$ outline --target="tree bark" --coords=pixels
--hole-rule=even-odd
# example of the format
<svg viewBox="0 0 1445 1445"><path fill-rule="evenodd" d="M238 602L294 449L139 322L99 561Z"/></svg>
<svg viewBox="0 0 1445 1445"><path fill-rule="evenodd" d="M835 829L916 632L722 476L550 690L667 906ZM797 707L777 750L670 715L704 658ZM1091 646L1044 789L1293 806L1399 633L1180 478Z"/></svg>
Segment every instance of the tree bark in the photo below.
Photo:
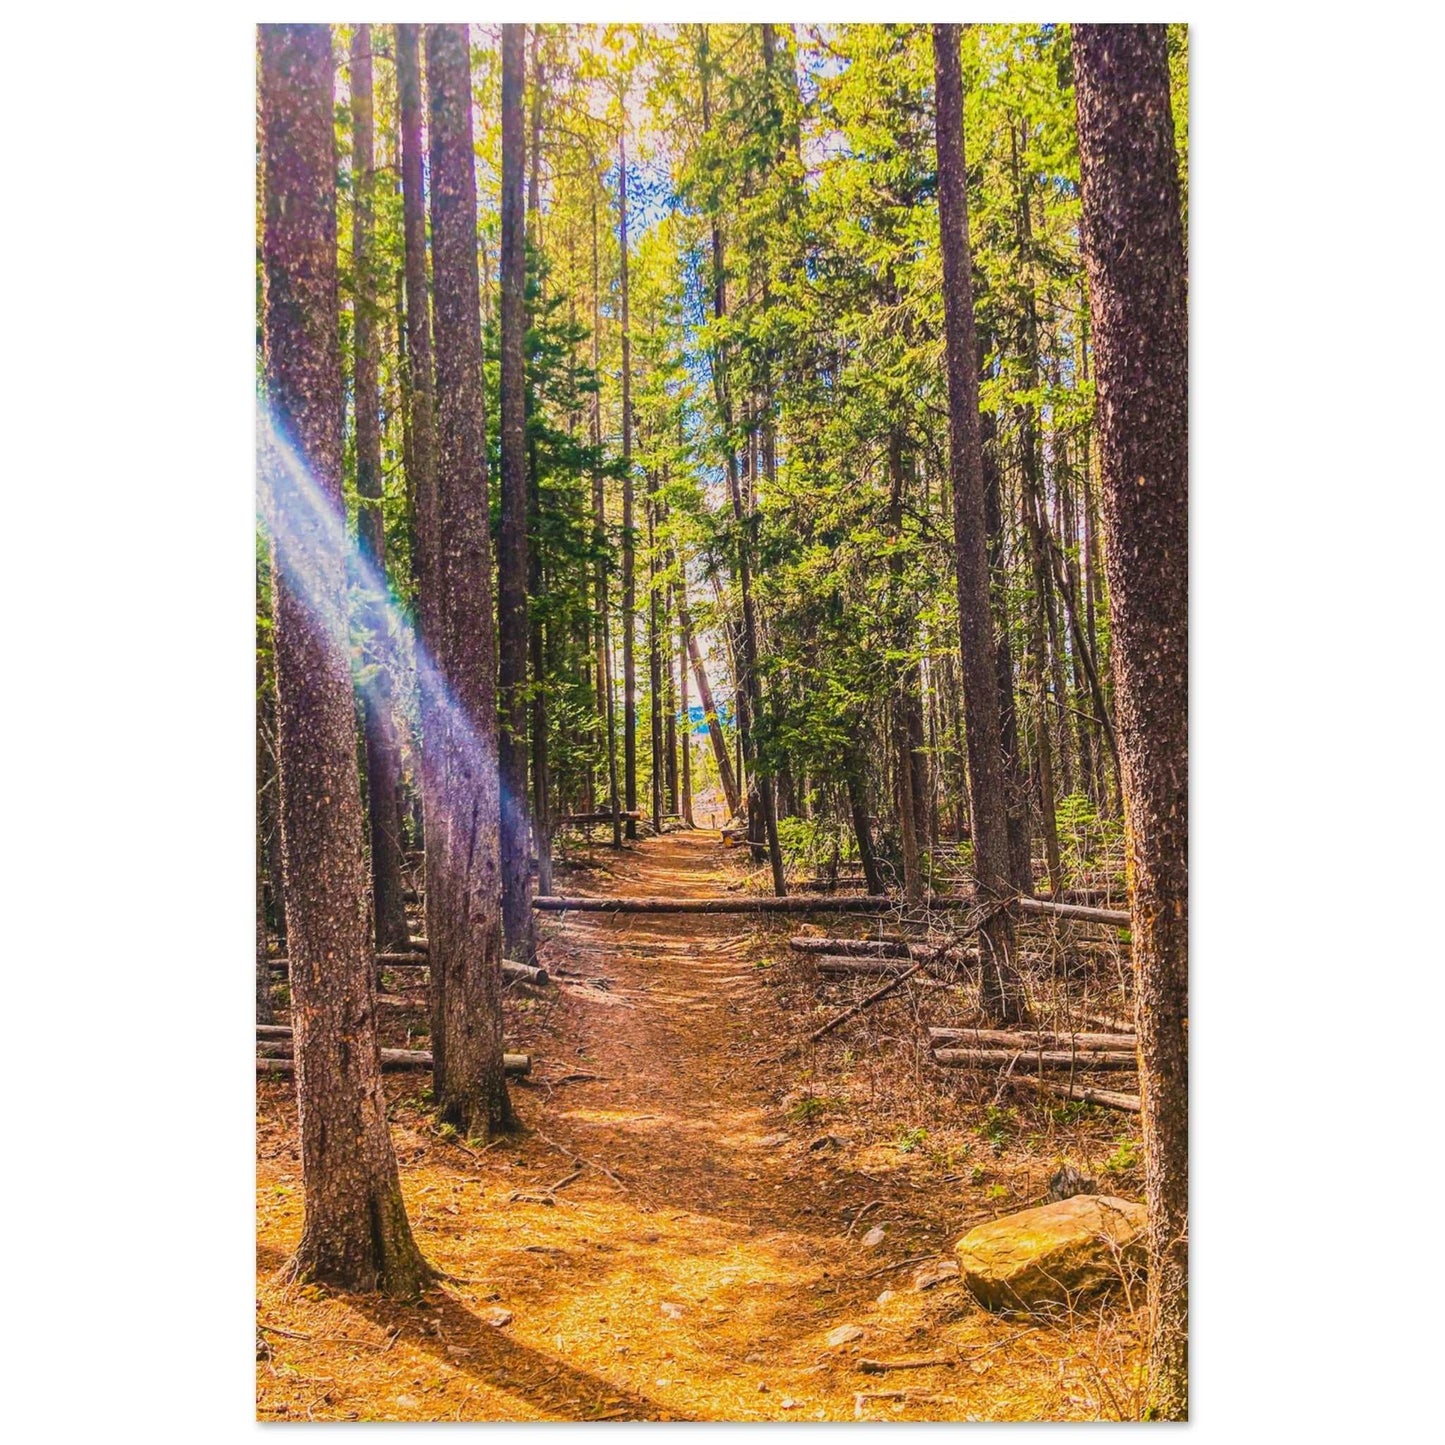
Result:
<svg viewBox="0 0 1445 1445"><path fill-rule="evenodd" d="M1149 1232L1149 1357L1145 1412L1153 1418L1185 1419L1188 1412L1188 855L1187 851L1188 423L1186 269L1164 25L1078 25L1074 34L1084 247L1095 351L1098 432L1112 635L1112 657L1125 813Z"/></svg>
<svg viewBox="0 0 1445 1445"><path fill-rule="evenodd" d="M427 896L433 1006L434 1089L439 1117L465 1133L482 1137L515 1124L501 1066L501 894L497 752L496 645L492 608L469 32L465 24L426 27L430 130L438 418L438 638L433 646L448 697L432 699L426 744L435 754L441 817L428 813Z"/></svg>
<svg viewBox="0 0 1445 1445"><path fill-rule="evenodd" d="M634 651L636 619L634 536L634 481L632 473L631 354L629 303L628 199L626 137L625 95L618 137L619 193L620 300L622 368L621 382L623 475L622 522L622 597L624 704L624 791L626 812L631 813L637 809L637 749L636 684ZM629 840L637 838L635 820L628 818L625 831Z"/></svg>
<svg viewBox="0 0 1445 1445"><path fill-rule="evenodd" d="M980 892L987 898L1010 894L1010 851L987 560L978 397L978 353L974 324L963 136L963 102L957 25L937 24L933 26L941 246L944 270L946 359L950 420L950 475L952 484L955 554L975 870ZM981 1007L1004 1024L1020 1021L1023 993L1013 967L1013 921L1002 909L987 921L980 936L983 957Z"/></svg>
<svg viewBox="0 0 1445 1445"><path fill-rule="evenodd" d="M429 570L434 573L437 547L436 432L432 336L427 269L426 202L424 191L422 132L422 95L417 24L400 24L396 27L396 58L400 123L405 263L407 360L410 385L410 480L415 509L416 551L414 569L418 586L419 610L423 640L430 644L435 622L429 620L437 590L429 583Z"/></svg>
<svg viewBox="0 0 1445 1445"><path fill-rule="evenodd" d="M1023 774L1015 698L1013 663L1007 604L1007 579L1004 559L1000 469L997 456L996 421L992 412L980 413L980 442L983 479L986 544L994 616L996 669L1005 794L1008 817L1011 880L1017 891L1030 896L1034 890L1027 786Z"/></svg>
<svg viewBox="0 0 1445 1445"><path fill-rule="evenodd" d="M356 1290L414 1297L432 1278L407 1221L381 1086L345 597L345 561L333 542L342 512L342 379L340 359L332 41L327 25L262 25L260 29L260 100L264 175L265 385L272 421L333 517L317 515L296 475L269 446L263 460L272 546L283 866L290 947L297 962L292 982L304 1215L301 1241L285 1273Z"/></svg>
<svg viewBox="0 0 1445 1445"><path fill-rule="evenodd" d="M369 639L370 680L360 687L365 742L367 813L369 824L375 942L378 950L404 943L407 935L402 876L401 799L401 752L395 717L394 681L385 641L389 624L383 598L374 591L387 579L378 385L378 350L373 321L376 302L371 251L373 222L374 148L371 26L361 23L354 28L350 52L352 142L354 318L354 407L359 551L373 574L360 579L367 596L363 611L363 628Z"/></svg>
<svg viewBox="0 0 1445 1445"><path fill-rule="evenodd" d="M502 25L501 344L501 450L500 527L498 545L499 738L498 751L501 794L502 935L507 956L527 961L536 950L529 896L531 887L527 753L528 562L525 392L525 282L524 147L525 25Z"/></svg>

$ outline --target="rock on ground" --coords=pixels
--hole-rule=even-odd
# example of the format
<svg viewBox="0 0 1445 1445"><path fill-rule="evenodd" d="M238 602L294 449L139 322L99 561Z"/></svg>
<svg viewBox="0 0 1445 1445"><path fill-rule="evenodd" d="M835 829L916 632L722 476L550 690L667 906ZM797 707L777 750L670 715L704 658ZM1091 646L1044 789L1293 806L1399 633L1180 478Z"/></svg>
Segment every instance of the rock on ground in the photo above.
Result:
<svg viewBox="0 0 1445 1445"><path fill-rule="evenodd" d="M1144 1206L1110 1196L1078 1195L978 1225L960 1240L954 1249L967 1285L979 1302L992 1309L1033 1309L1068 1306L1100 1294L1141 1272L1144 1267L1146 1214Z"/></svg>

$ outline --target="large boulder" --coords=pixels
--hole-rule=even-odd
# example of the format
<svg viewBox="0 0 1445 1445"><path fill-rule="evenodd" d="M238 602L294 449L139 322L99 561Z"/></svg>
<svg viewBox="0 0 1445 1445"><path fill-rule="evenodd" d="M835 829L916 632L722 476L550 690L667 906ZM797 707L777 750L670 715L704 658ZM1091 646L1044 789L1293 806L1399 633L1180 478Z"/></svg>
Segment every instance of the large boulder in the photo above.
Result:
<svg viewBox="0 0 1445 1445"><path fill-rule="evenodd" d="M975 1297L989 1309L1026 1310L1067 1307L1120 1285L1125 1278L1137 1278L1145 1266L1145 1206L1114 1197L1090 1194L1075 1196L984 1223L967 1233L955 1247L963 1277Z"/></svg>

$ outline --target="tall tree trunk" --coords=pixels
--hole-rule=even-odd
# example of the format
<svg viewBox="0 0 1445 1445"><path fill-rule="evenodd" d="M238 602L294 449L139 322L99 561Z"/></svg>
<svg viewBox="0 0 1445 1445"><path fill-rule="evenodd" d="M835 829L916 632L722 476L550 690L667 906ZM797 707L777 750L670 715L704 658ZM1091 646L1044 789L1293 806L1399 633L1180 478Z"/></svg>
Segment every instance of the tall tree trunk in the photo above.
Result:
<svg viewBox="0 0 1445 1445"><path fill-rule="evenodd" d="M426 204L423 175L422 108L418 25L401 23L396 27L396 58L401 135L406 304L406 333L410 402L411 464L414 474L409 479L416 514L416 574L423 639L429 644L433 634L436 590L429 582L428 568L434 569L437 549L436 432L432 336L427 268Z"/></svg>
<svg viewBox="0 0 1445 1445"><path fill-rule="evenodd" d="M622 837L616 751L615 705L611 651L606 553L607 542L604 479L600 466L594 464L592 483L593 521L593 540L596 553L595 574L595 606L598 618L596 667L601 693L601 710L605 719L605 765L608 784L609 807L612 814L613 847L621 848ZM592 365L594 375L600 375L600 333L601 327L598 222L596 198L594 193L591 216L592 264ZM594 458L600 460L602 441L600 387L592 395L592 444Z"/></svg>
<svg viewBox="0 0 1445 1445"><path fill-rule="evenodd" d="M449 699L433 698L426 746L440 749L441 827L429 812L427 860L435 1097L440 1118L466 1133L484 1137L514 1124L502 1066L500 809L497 761L496 648L492 603L469 37L467 24L426 27L430 126L430 159L438 414L438 633L435 651Z"/></svg>
<svg viewBox="0 0 1445 1445"><path fill-rule="evenodd" d="M266 801L268 778L267 742L264 718L265 681L258 649L257 670L256 798L256 1022L269 1025L274 1019L267 946L268 932L267 926L265 862L268 825ZM280 897L280 881L278 877L275 892Z"/></svg>
<svg viewBox="0 0 1445 1445"><path fill-rule="evenodd" d="M367 593L362 624L369 639L385 639L389 625L383 597L376 595L372 584L385 585L387 574L382 498L381 437L378 408L378 350L372 317L376 304L371 248L374 181L372 42L370 25L360 24L354 28L350 52L350 97L352 122L354 322L354 405L359 551L375 575L360 579ZM403 897L401 819L401 753L395 718L394 684L387 646L370 646L371 680L361 688L371 860L374 932L377 952L406 949L409 937Z"/></svg>
<svg viewBox="0 0 1445 1445"><path fill-rule="evenodd" d="M503 938L507 956L529 961L536 949L530 900L530 841L527 797L528 511L526 452L524 143L525 25L505 24L502 29L501 343L501 457L500 524L498 544L499 748Z"/></svg>
<svg viewBox="0 0 1445 1445"><path fill-rule="evenodd" d="M922 704L918 661L908 656L916 645L916 615L909 599L903 596L905 561L901 548L903 515L907 475L902 427L894 424L889 433L888 449L890 489L888 524L894 546L888 560L896 622L894 644L907 659L898 665L894 694L894 737L898 784L897 789L905 896L911 907L922 903L925 890L920 857L927 835L926 760L922 752Z"/></svg>
<svg viewBox="0 0 1445 1445"><path fill-rule="evenodd" d="M979 891L985 899L1011 895L1009 838L987 560L977 375L978 357L974 320L963 141L963 102L957 25L933 25L936 92L936 131L941 245L944 273L946 361L950 419L950 477L952 482L955 553L975 869ZM1023 1010L1022 990L1014 969L1014 930L1010 914L1001 908L986 921L980 933L982 961L981 1006L985 1013L1008 1023L1020 1020Z"/></svg>
<svg viewBox="0 0 1445 1445"><path fill-rule="evenodd" d="M1078 25L1074 30L1084 247L1095 345L1100 462L1126 829L1149 1230L1149 1361L1145 1408L1153 1418L1185 1419L1188 1411L1188 790L1187 786L1188 588L1188 426L1186 266L1164 25Z"/></svg>
<svg viewBox="0 0 1445 1445"><path fill-rule="evenodd" d="M1007 603L1007 579L1003 548L1004 540L1001 493L1001 472L997 456L996 420L993 412L980 412L980 442L983 477L986 542L995 630L995 662L1010 850L1010 874L1014 888L1026 896L1034 895L1028 790L1023 771L1015 697L1013 663Z"/></svg>
<svg viewBox="0 0 1445 1445"><path fill-rule="evenodd" d="M668 583L665 590L664 604L661 615L663 633L660 644L665 683L664 714L666 770L666 798L668 815L681 815L678 756L678 704L672 652L671 619L674 615L672 585Z"/></svg>
<svg viewBox="0 0 1445 1445"><path fill-rule="evenodd" d="M629 303L628 201L625 95L618 139L619 178L620 310L621 314L623 495L622 538L622 600L624 699L624 788L627 814L626 832L629 840L637 837L636 822L631 815L637 808L637 750L636 683L634 651L636 620L634 536L634 481L632 473L631 354Z"/></svg>
<svg viewBox="0 0 1445 1445"><path fill-rule="evenodd" d="M684 822L690 827L694 827L691 761L693 733L690 710L689 665L689 635L685 602L686 590L686 572L680 566L677 596L677 610L679 626L679 648L677 661L680 691L681 731L681 782L680 811Z"/></svg>
<svg viewBox="0 0 1445 1445"><path fill-rule="evenodd" d="M533 685L531 691L532 831L537 860L538 890L544 894L552 893L549 742L547 668L548 640L541 609L532 607L529 617L529 644ZM544 78L540 57L541 26L531 26L531 59L533 83L528 152L527 237L538 254L541 249L540 164ZM545 595L541 488L536 441L528 428L528 521L529 535L527 585L531 596L539 599ZM534 307L529 298L525 308L525 331L532 330ZM529 419L533 400L527 396L526 411Z"/></svg>
<svg viewBox="0 0 1445 1445"><path fill-rule="evenodd" d="M260 29L260 97L264 174L265 383L271 418L332 516L317 515L299 478L269 446L263 463L273 554L273 590L284 880L292 965L293 1021L304 1202L302 1237L285 1273L356 1290L414 1297L432 1276L410 1232L387 1122L377 1039L362 818L356 764L343 557L330 542L342 513L342 378L340 357L332 43L327 25L263 25Z"/></svg>
<svg viewBox="0 0 1445 1445"><path fill-rule="evenodd" d="M648 555L648 628L649 712L651 747L651 800L654 833L661 834L664 775L661 653L660 642L660 606L657 561L657 490L655 470L648 468L647 475L646 520Z"/></svg>

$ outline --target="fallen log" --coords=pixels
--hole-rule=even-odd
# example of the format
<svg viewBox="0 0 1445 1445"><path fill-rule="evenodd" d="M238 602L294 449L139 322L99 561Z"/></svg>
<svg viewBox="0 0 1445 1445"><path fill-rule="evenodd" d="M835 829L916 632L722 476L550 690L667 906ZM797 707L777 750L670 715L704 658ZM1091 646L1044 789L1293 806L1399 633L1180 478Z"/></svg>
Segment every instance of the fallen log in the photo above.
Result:
<svg viewBox="0 0 1445 1445"><path fill-rule="evenodd" d="M564 815L554 820L560 826L580 827L610 825L614 815L609 811L593 811L595 812ZM646 815L640 811L619 811L617 816L623 821L642 821Z"/></svg>
<svg viewBox="0 0 1445 1445"><path fill-rule="evenodd" d="M934 1049L934 1060L944 1067L983 1068L1007 1066L1012 1062L1015 1068L1032 1069L1044 1068L1137 1069L1137 1055L1134 1051L1009 1049L979 1048Z"/></svg>
<svg viewBox="0 0 1445 1445"><path fill-rule="evenodd" d="M532 900L532 908L542 911L649 913L848 912L870 912L891 911L899 902L886 895L858 894L836 894L814 898L794 896L780 898L763 895L729 898L624 897L537 895ZM1031 916L1047 916L1127 928L1131 917L1125 912L1050 903L1039 899L1017 898L1011 905ZM971 894L933 895L924 906L938 910L976 907L977 899Z"/></svg>
<svg viewBox="0 0 1445 1445"><path fill-rule="evenodd" d="M1131 1051L1137 1046L1133 1034L1109 1033L1066 1033L1054 1031L1012 1031L984 1028L929 1027L928 1032L931 1044L960 1044L978 1047L992 1046L1030 1050L1038 1048L1057 1049Z"/></svg>
<svg viewBox="0 0 1445 1445"><path fill-rule="evenodd" d="M1136 1032L1133 1022L1128 1022L1100 1014L1093 1014L1080 1011L1076 1016L1083 1021L1093 1024L1098 1028L1120 1033L1132 1035Z"/></svg>
<svg viewBox="0 0 1445 1445"><path fill-rule="evenodd" d="M797 935L789 940L790 948L800 952L850 957L871 957L910 959L930 959L938 955L939 949L934 945L914 944L892 940L829 938L817 938Z"/></svg>
<svg viewBox="0 0 1445 1445"><path fill-rule="evenodd" d="M434 1062L431 1051L389 1049L383 1048L380 1052L382 1069L430 1068ZM290 1045L280 1041L266 1045L268 1056L257 1055L256 1072L288 1073L295 1067ZM508 1076L525 1076L531 1073L532 1062L530 1054L505 1053L503 1057L504 1071Z"/></svg>
<svg viewBox="0 0 1445 1445"><path fill-rule="evenodd" d="M1097 923L1115 927L1129 928L1132 916L1126 911L1112 910L1051 902L1040 899L1020 898L1015 901L1019 911L1025 914L1037 916L1051 916L1081 922Z"/></svg>
<svg viewBox="0 0 1445 1445"><path fill-rule="evenodd" d="M1063 1083L1033 1075L1012 1075L1005 1081L1010 1084L1027 1085L1045 1094L1114 1108L1123 1111L1137 1113L1141 1112L1141 1101L1138 1095L1094 1088L1090 1085L1082 1082Z"/></svg>
<svg viewBox="0 0 1445 1445"><path fill-rule="evenodd" d="M857 1363L858 1372L869 1374L881 1374L893 1371L939 1368L954 1368L957 1362L953 1359L945 1356L887 1360L861 1358Z"/></svg>
<svg viewBox="0 0 1445 1445"><path fill-rule="evenodd" d="M875 976L895 976L910 966L907 958L853 958L824 955L817 957L815 961L817 972L826 977Z"/></svg>
<svg viewBox="0 0 1445 1445"><path fill-rule="evenodd" d="M531 902L537 911L660 914L740 914L756 912L804 913L809 912L870 912L890 910L894 905L890 897L879 895L838 895L815 897L753 895L749 896L692 898L644 897L569 897L553 895L536 895Z"/></svg>
<svg viewBox="0 0 1445 1445"><path fill-rule="evenodd" d="M545 969L505 959L501 963L504 978L542 985L548 983L549 975ZM387 968L425 968L430 966L428 956L420 953L385 953L375 955L377 966ZM278 971L289 971L290 959L285 957L269 959L271 969Z"/></svg>

